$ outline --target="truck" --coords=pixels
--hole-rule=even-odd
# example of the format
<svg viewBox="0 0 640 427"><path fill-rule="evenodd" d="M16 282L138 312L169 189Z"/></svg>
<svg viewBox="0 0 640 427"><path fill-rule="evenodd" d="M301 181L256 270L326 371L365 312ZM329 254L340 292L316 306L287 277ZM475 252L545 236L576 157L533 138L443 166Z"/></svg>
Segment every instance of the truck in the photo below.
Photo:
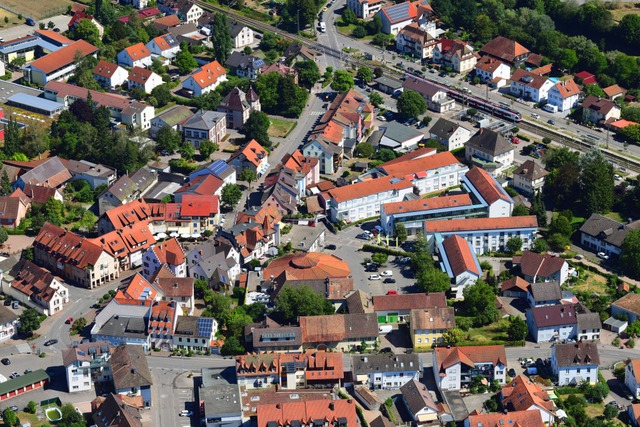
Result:
<svg viewBox="0 0 640 427"><path fill-rule="evenodd" d="M544 110L551 113L556 113L558 110L557 106L549 104L547 104L542 107L543 111Z"/></svg>

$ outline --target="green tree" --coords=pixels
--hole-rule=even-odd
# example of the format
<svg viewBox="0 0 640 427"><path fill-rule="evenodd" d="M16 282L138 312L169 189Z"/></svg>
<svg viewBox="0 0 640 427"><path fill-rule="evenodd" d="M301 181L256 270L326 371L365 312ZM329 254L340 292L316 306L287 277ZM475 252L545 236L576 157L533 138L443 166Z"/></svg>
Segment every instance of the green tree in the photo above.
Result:
<svg viewBox="0 0 640 427"><path fill-rule="evenodd" d="M375 157L376 160L379 160L383 162L387 162L396 158L396 153L392 150L388 148L382 148L377 151Z"/></svg>
<svg viewBox="0 0 640 427"><path fill-rule="evenodd" d="M379 107L384 104L384 100L382 96L377 92L372 92L369 96L369 100L371 104L375 107Z"/></svg>
<svg viewBox="0 0 640 427"><path fill-rule="evenodd" d="M591 150L581 157L580 165L581 169L580 180L582 205L587 216L593 213L606 213L610 211L613 205L614 184L613 175L613 166L607 160L599 150Z"/></svg>
<svg viewBox="0 0 640 427"><path fill-rule="evenodd" d="M533 251L539 253L546 252L547 250L547 241L541 238L539 238L533 241Z"/></svg>
<svg viewBox="0 0 640 427"><path fill-rule="evenodd" d="M377 33L372 39L371 43L377 46L384 48L390 43L391 38L389 35L381 33Z"/></svg>
<svg viewBox="0 0 640 427"><path fill-rule="evenodd" d="M0 179L0 195L4 196L8 196L9 195L13 192L13 190L10 179L9 178L6 170L3 170L3 173L1 178Z"/></svg>
<svg viewBox="0 0 640 427"><path fill-rule="evenodd" d="M186 42L181 42L180 49L175 58L174 63L178 68L179 74L187 74L193 71L198 65L195 59L189 50L188 46Z"/></svg>
<svg viewBox="0 0 640 427"><path fill-rule="evenodd" d="M475 285L465 287L463 292L464 298L464 305L465 309L469 315L474 316L474 323L478 326L483 326L495 322L499 316L499 312L496 306L496 296L493 287L482 280L478 280Z"/></svg>
<svg viewBox="0 0 640 427"><path fill-rule="evenodd" d="M62 418L57 425L64 427L86 427L86 422L82 414L80 414L75 410L74 406L69 403L65 403L61 408Z"/></svg>
<svg viewBox="0 0 640 427"><path fill-rule="evenodd" d="M221 354L224 356L230 356L244 354L246 350L239 340L236 336L231 336L226 338L222 347L221 348Z"/></svg>
<svg viewBox="0 0 640 427"><path fill-rule="evenodd" d="M536 215L537 219L538 225L542 227L546 226L547 222L546 208L542 199L540 192L537 192L533 197L530 211L532 215Z"/></svg>
<svg viewBox="0 0 640 427"><path fill-rule="evenodd" d="M525 320L517 316L510 316L509 319L509 325L507 329L507 335L511 341L524 341L528 333L528 328L527 324Z"/></svg>
<svg viewBox="0 0 640 427"><path fill-rule="evenodd" d="M20 151L20 133L17 121L11 116L8 123L5 128L4 153L6 157L10 157L16 153Z"/></svg>
<svg viewBox="0 0 640 427"><path fill-rule="evenodd" d="M589 84L584 87L584 90L587 95L590 95L598 97L605 97L607 96L603 89L599 86L596 84Z"/></svg>
<svg viewBox="0 0 640 427"><path fill-rule="evenodd" d="M166 125L161 128L158 132L156 137L158 150L162 151L166 151L172 154L182 145L182 138L181 134L170 126Z"/></svg>
<svg viewBox="0 0 640 427"><path fill-rule="evenodd" d="M442 335L443 341L447 344L454 345L463 340L465 335L464 331L459 328L455 327L444 331Z"/></svg>
<svg viewBox="0 0 640 427"><path fill-rule="evenodd" d="M393 233L394 237L396 237L399 243L404 243L407 239L407 232L406 228L403 223L398 222L394 225L394 229Z"/></svg>
<svg viewBox="0 0 640 427"><path fill-rule="evenodd" d="M618 416L619 412L619 411L616 406L611 405L607 405L604 409L603 414L606 420L612 420ZM630 16L632 15L628 15L626 16Z"/></svg>
<svg viewBox="0 0 640 427"><path fill-rule="evenodd" d="M514 254L519 251L521 250L522 246L523 243L521 238L517 236L512 236L506 243L506 248L509 253Z"/></svg>
<svg viewBox="0 0 640 427"><path fill-rule="evenodd" d="M618 33L622 40L624 40L628 45L632 46L640 43L640 16L633 14L628 14L623 17L618 26Z"/></svg>
<svg viewBox="0 0 640 427"><path fill-rule="evenodd" d="M256 180L257 178L256 174L254 170L248 168L244 168L238 175L238 180L243 181L249 182L250 183Z"/></svg>
<svg viewBox="0 0 640 427"><path fill-rule="evenodd" d="M271 124L268 115L261 111L252 111L244 126L244 130L247 140L255 139L262 147L270 147L272 143L269 138L268 131Z"/></svg>
<svg viewBox="0 0 640 427"><path fill-rule="evenodd" d="M170 91L169 87L165 83L152 89L151 96L156 99L158 107L162 107L166 105L173 100L173 96Z"/></svg>
<svg viewBox="0 0 640 427"><path fill-rule="evenodd" d="M528 209L523 205L518 205L514 207L512 214L512 216L526 216L530 214Z"/></svg>
<svg viewBox="0 0 640 427"><path fill-rule="evenodd" d="M449 290L451 281L447 274L434 266L428 259L425 264L429 267L419 269L416 276L416 285L422 290L426 292L444 292Z"/></svg>
<svg viewBox="0 0 640 427"><path fill-rule="evenodd" d="M630 230L623 240L621 247L620 264L623 270L624 274L637 279L640 279L640 230Z"/></svg>
<svg viewBox="0 0 640 427"><path fill-rule="evenodd" d="M561 49L560 55L558 59L558 64L561 68L569 70L575 69L579 61L578 57L575 50L571 49Z"/></svg>
<svg viewBox="0 0 640 427"><path fill-rule="evenodd" d="M561 252L565 251L565 247L570 244L569 238L565 235L559 233L555 233L548 236L547 243L551 250L558 252Z"/></svg>
<svg viewBox="0 0 640 427"><path fill-rule="evenodd" d="M178 150L180 154L182 159L184 159L188 161L192 160L195 155L195 149L191 143L187 141L184 141L180 146Z"/></svg>
<svg viewBox="0 0 640 427"><path fill-rule="evenodd" d="M398 97L397 104L398 111L401 115L408 118L417 118L427 111L427 104L423 97L418 92L411 90L406 90Z"/></svg>
<svg viewBox="0 0 640 427"><path fill-rule="evenodd" d="M200 142L199 149L200 154L206 159L208 160L213 152L217 151L218 147L218 145L207 139Z"/></svg>
<svg viewBox="0 0 640 427"><path fill-rule="evenodd" d="M374 76L372 71L369 67L365 66L361 66L358 70L356 77L360 78L363 82L368 83L372 81Z"/></svg>
<svg viewBox="0 0 640 427"><path fill-rule="evenodd" d="M26 412L33 414L35 414L37 410L37 405L35 401L29 401L26 408Z"/></svg>
<svg viewBox="0 0 640 427"><path fill-rule="evenodd" d="M570 221L564 216L559 216L551 221L549 228L550 233L558 233L563 235L567 237L571 236L573 230Z"/></svg>
<svg viewBox="0 0 640 427"><path fill-rule="evenodd" d="M20 325L18 329L20 333L26 334L30 334L35 330L39 329L40 325L40 315L36 310L31 308L26 308L19 317Z"/></svg>
<svg viewBox="0 0 640 427"><path fill-rule="evenodd" d="M342 14L341 21L346 25L354 24L357 22L357 18L354 12L348 8L344 8Z"/></svg>
<svg viewBox="0 0 640 427"><path fill-rule="evenodd" d="M321 78L321 74L319 69L315 61L311 60L297 61L294 67L298 74L298 78L299 84L309 89L315 85Z"/></svg>
<svg viewBox="0 0 640 427"><path fill-rule="evenodd" d="M375 153L375 149L374 148L370 143L366 142L362 142L356 146L356 156L365 158L369 158Z"/></svg>
<svg viewBox="0 0 640 427"><path fill-rule="evenodd" d="M354 38L360 39L365 37L366 35L367 37L367 32L365 28L363 26L359 25L353 29L353 30L351 34Z"/></svg>
<svg viewBox="0 0 640 427"><path fill-rule="evenodd" d="M475 34L477 39L482 42L485 43L494 38L498 31L497 24L488 16L484 14L477 15L475 22Z"/></svg>
<svg viewBox="0 0 640 427"><path fill-rule="evenodd" d="M3 412L2 418L5 425L8 426L16 426L20 423L18 418L16 414L12 409L6 408Z"/></svg>
<svg viewBox="0 0 640 427"><path fill-rule="evenodd" d="M347 71L343 70L334 71L332 80L331 84L331 88L336 91L341 93L346 92L354 87L354 82L353 75Z"/></svg>
<svg viewBox="0 0 640 427"><path fill-rule="evenodd" d="M377 252L373 254L371 258L373 262L381 265L385 265L388 261L388 254L380 252Z"/></svg>
<svg viewBox="0 0 640 427"><path fill-rule="evenodd" d="M228 22L226 15L218 12L215 12L214 21L212 27L212 31L211 42L213 46L214 56L220 64L224 65L229 57L233 47L233 43Z"/></svg>
<svg viewBox="0 0 640 427"><path fill-rule="evenodd" d="M333 314L335 310L331 302L325 298L322 294L316 292L311 288L307 286L300 286L295 288L287 285L285 285L276 298L275 303L274 317L281 323L286 324L292 324L297 323L299 316L312 316L329 314Z"/></svg>
<svg viewBox="0 0 640 427"><path fill-rule="evenodd" d="M242 196L242 191L238 185L234 184L228 184L223 187L222 192L221 199L224 204L230 207L235 207L240 200Z"/></svg>
<svg viewBox="0 0 640 427"><path fill-rule="evenodd" d="M51 198L47 200L44 206L44 210L45 216L47 221L54 223L52 224L60 225L64 222L64 205L61 201Z"/></svg>
<svg viewBox="0 0 640 427"><path fill-rule="evenodd" d="M82 19L75 27L73 30L73 36L75 40L84 40L90 43L95 46L99 46L102 44L98 28L91 20L87 19Z"/></svg>

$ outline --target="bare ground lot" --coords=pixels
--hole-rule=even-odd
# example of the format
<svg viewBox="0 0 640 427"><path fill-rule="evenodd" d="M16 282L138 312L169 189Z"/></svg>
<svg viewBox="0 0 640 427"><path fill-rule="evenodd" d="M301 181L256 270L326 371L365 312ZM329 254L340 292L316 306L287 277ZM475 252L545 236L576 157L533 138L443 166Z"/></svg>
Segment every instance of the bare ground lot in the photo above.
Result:
<svg viewBox="0 0 640 427"><path fill-rule="evenodd" d="M67 6L73 3L71 0L34 0L30 1L18 0L2 0L0 7L5 8L12 11L21 13L25 17L31 17L37 20L64 13L67 11ZM4 13L3 9L0 13Z"/></svg>

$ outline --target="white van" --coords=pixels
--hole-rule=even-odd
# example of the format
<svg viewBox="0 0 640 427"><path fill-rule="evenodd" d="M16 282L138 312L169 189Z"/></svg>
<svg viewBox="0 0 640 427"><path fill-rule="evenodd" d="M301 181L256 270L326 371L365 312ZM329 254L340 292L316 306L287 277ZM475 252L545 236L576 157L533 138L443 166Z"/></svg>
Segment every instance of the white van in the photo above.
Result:
<svg viewBox="0 0 640 427"><path fill-rule="evenodd" d="M392 325L382 325L380 326L379 327L379 334L385 334L390 333L393 329Z"/></svg>
<svg viewBox="0 0 640 427"><path fill-rule="evenodd" d="M325 22L319 22L319 23L318 27L320 32L326 32L326 26Z"/></svg>
<svg viewBox="0 0 640 427"><path fill-rule="evenodd" d="M557 106L549 104L545 104L542 108L544 110L551 113L556 113L558 110Z"/></svg>
<svg viewBox="0 0 640 427"><path fill-rule="evenodd" d="M539 119L540 117L540 115L536 113L531 113L531 117L535 119Z"/></svg>

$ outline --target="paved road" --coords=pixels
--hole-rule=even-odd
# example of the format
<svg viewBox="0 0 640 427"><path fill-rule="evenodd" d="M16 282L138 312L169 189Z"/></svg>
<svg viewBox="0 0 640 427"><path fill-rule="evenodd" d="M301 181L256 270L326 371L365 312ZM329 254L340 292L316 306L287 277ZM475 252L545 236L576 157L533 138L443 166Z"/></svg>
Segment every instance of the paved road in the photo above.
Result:
<svg viewBox="0 0 640 427"><path fill-rule="evenodd" d="M32 34L36 30L39 28L37 24L34 28L25 24L22 24L0 31L0 37L4 38L6 42L7 41ZM44 20L41 22L47 23L51 21L63 32L68 31L68 24L71 18L70 16L66 15L59 15Z"/></svg>

